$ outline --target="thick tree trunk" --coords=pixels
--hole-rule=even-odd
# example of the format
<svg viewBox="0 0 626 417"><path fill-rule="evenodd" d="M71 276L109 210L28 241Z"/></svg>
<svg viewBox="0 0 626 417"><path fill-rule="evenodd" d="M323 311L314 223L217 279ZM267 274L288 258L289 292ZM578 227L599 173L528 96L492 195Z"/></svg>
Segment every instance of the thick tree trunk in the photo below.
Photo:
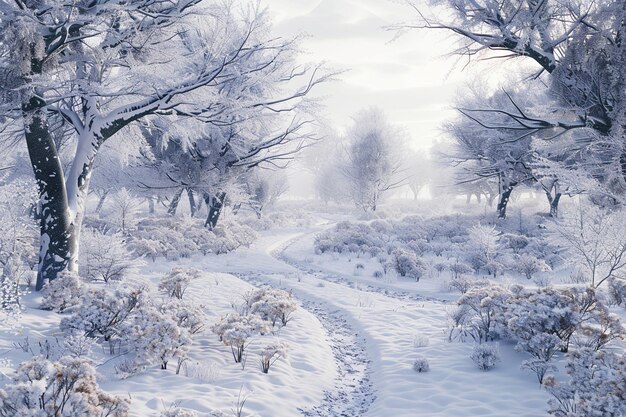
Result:
<svg viewBox="0 0 626 417"><path fill-rule="evenodd" d="M497 209L498 218L505 219L506 217L506 211L509 200L514 187L510 185L505 187L500 195L500 199L498 204Z"/></svg>
<svg viewBox="0 0 626 417"><path fill-rule="evenodd" d="M188 200L189 198L190 211L191 217L194 217L197 211L197 206L192 189L188 188L187 190Z"/></svg>
<svg viewBox="0 0 626 417"><path fill-rule="evenodd" d="M208 215L205 223L205 227L208 227L211 231L215 228L219 219L223 206L226 195L225 192L219 192L215 195L207 193L204 194L204 199L208 209Z"/></svg>
<svg viewBox="0 0 626 417"><path fill-rule="evenodd" d="M40 290L46 281L55 279L58 273L68 268L71 257L75 250L76 238L72 225L63 171L54 141L50 133L45 112L44 104L36 93L33 91L22 100L22 111L24 119L26 143L39 194L39 202L37 210L40 232L40 241L39 260L36 289Z"/></svg>
<svg viewBox="0 0 626 417"><path fill-rule="evenodd" d="M175 215L176 212L184 189L181 188L181 189L177 191L172 200L168 208L168 214L171 215Z"/></svg>

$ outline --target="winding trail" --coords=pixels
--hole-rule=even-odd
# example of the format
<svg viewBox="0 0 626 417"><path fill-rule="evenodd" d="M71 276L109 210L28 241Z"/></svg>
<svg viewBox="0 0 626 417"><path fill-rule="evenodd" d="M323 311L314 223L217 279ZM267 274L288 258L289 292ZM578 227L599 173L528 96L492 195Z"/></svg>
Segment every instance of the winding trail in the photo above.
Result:
<svg viewBox="0 0 626 417"><path fill-rule="evenodd" d="M371 380L370 371L371 361L368 356L365 338L359 334L346 318L346 313L328 303L309 300L307 296L298 291L294 290L303 308L316 316L325 329L337 366L337 377L333 389L324 393L324 398L320 404L310 407L300 408L301 415L308 417L351 417L364 415L376 397ZM276 287L272 282L266 280L262 274L251 273L245 274L235 274L241 279L259 287L267 286Z"/></svg>

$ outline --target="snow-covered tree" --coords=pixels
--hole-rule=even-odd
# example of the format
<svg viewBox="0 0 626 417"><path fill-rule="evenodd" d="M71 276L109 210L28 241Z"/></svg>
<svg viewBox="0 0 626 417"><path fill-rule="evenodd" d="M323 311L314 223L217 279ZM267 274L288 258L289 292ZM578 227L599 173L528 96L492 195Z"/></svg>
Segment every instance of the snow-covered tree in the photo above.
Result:
<svg viewBox="0 0 626 417"><path fill-rule="evenodd" d="M567 1L447 0L443 2L430 2L439 7L438 18L428 16L416 5L412 5L418 12L418 22L397 25L401 28L424 28L449 31L457 35L460 42L456 53L470 56L489 54L489 58L524 58L535 66L523 74L518 84L522 91L542 96L541 100L529 103L510 94L507 106L494 106L487 102L461 111L480 128L511 133L509 143L526 140L531 137L535 140L554 142L555 154L547 153L541 156L566 169L573 167L563 159L577 161L575 168L597 181L602 188L593 192L621 196L624 191L623 151L625 102L624 84L626 79L623 24L626 8L623 2L614 0L591 2L583 0ZM555 212L559 192L549 185L551 212ZM553 172L543 172L544 178L561 181ZM580 184L570 183L576 192Z"/></svg>
<svg viewBox="0 0 626 417"><path fill-rule="evenodd" d="M558 222L551 225L552 237L555 243L564 246L566 250L564 255L566 259L570 259L579 267L583 269L593 287L598 287L606 281L615 278L624 279L626 271L626 228L623 221L623 213L618 208L614 211L606 210L581 201L574 211L566 215Z"/></svg>
<svg viewBox="0 0 626 417"><path fill-rule="evenodd" d="M380 109L371 108L357 114L354 119L354 124L347 134L348 145L345 151L345 164L342 170L348 180L351 197L355 205L365 211L375 211L378 205L388 191L400 187L406 182L407 176L405 169L406 134L400 129L390 123Z"/></svg>
<svg viewBox="0 0 626 417"><path fill-rule="evenodd" d="M51 1L1 1L0 6L0 67L2 71L2 110L7 120L24 122L20 133L25 139L39 191L39 212L41 244L37 289L41 289L45 280L53 280L62 269L76 270L79 237L90 180L95 160L103 144L121 131L131 136L138 121L152 125L157 118L171 120L169 136L186 138L193 136L207 123L231 125L236 132L237 121L250 119L254 115L280 112L296 105L317 84L324 79L315 69L297 68L290 62L295 42L268 35L267 14L258 7L241 7L228 3L205 4L199 0L179 0L171 2L149 1L131 1L121 9L116 1L74 4ZM56 117L72 128L75 152L68 170L63 170L52 126L52 117ZM269 79L271 87L258 94L259 80ZM236 145L227 139L218 146L227 152ZM267 146L255 147L253 155L263 155ZM258 159L246 159L245 164L255 164Z"/></svg>

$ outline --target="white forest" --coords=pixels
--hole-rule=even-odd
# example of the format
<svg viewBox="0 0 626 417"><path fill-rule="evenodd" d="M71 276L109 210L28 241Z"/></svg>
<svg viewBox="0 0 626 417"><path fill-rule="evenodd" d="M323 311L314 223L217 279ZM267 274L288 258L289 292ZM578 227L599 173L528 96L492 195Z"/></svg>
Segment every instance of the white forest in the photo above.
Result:
<svg viewBox="0 0 626 417"><path fill-rule="evenodd" d="M0 417L552 417L626 417L626 69L626 3L619 0L77 0L0 0Z"/></svg>

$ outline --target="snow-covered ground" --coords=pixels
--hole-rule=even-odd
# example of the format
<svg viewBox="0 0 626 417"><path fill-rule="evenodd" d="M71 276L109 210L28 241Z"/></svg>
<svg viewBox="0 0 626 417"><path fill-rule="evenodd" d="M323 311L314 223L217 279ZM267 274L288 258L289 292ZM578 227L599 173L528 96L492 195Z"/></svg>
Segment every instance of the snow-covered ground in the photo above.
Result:
<svg viewBox="0 0 626 417"><path fill-rule="evenodd" d="M520 363L526 358L505 341L498 345L502 360L488 372L479 370L469 357L473 347L471 343L449 342L447 332L448 314L459 294L448 290L438 277L425 277L418 282L397 278L373 279L374 261L346 256L316 255L312 245L315 234L334 225L326 215L310 227L265 231L252 246L222 255L195 256L174 261L158 258L155 262L147 261L140 274L154 283L172 267L193 267L204 271L201 279L193 280L186 297L203 306L208 318L207 327L196 339L178 375L174 365L167 370L151 369L126 379L119 379L114 369L125 357L113 357L96 349L93 355L102 376L100 383L105 390L132 400L132 416L156 416L173 405L197 411L201 417L217 409L233 416L243 401L243 415L258 415L262 417L319 416L369 416L373 417L432 416L468 417L535 416L546 415L547 392L537 383L536 377L520 369ZM245 367L234 362L230 350L209 330L210 326L243 302L243 295L255 286L281 288L293 293L300 304L292 319L278 334L255 337L247 348L248 357ZM18 335L3 335L0 345L2 371L8 374L13 366L38 352L42 343L61 344L62 335L58 329L60 314L38 310L39 295L31 294L24 298L27 306ZM261 372L258 361L259 353L263 346L277 338L290 346L288 359L279 358L267 375ZM418 373L412 369L413 361L425 357L430 365L430 372ZM8 380L0 376L0 386Z"/></svg>

